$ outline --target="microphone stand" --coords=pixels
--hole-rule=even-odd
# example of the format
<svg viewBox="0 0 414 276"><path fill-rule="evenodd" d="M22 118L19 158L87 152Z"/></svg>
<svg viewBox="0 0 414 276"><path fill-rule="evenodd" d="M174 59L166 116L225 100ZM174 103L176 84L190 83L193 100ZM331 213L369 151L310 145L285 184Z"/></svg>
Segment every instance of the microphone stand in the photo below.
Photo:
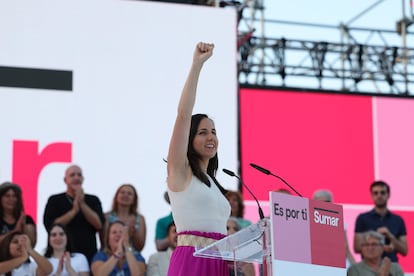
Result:
<svg viewBox="0 0 414 276"><path fill-rule="evenodd" d="M240 182L246 189L255 200L257 204L260 219L259 223L264 232L263 233L262 237L263 259L263 275L268 276L272 275L271 258L271 254L270 249L271 251L270 230L270 225L269 220L264 217L263 211L256 197L246 184L242 180L238 175L231 171L223 168L223 172L233 177L236 177ZM237 276L237 270L236 273Z"/></svg>
<svg viewBox="0 0 414 276"><path fill-rule="evenodd" d="M233 172L229 170L225 169L223 169L223 172L229 175L229 176L236 177L240 182L246 189L249 193L255 200L257 204L258 208L259 216L261 220L264 219L264 214L262 209L257 198L256 197L246 184L244 183L240 177Z"/></svg>

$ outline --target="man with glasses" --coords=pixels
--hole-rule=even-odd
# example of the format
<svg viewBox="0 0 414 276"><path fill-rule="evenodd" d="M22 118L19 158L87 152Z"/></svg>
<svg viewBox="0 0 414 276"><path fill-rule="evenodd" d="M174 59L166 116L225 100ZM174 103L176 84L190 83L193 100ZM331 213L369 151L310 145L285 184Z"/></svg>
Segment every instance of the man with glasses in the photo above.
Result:
<svg viewBox="0 0 414 276"><path fill-rule="evenodd" d="M387 208L387 202L390 197L390 188L388 184L383 181L376 181L370 185L371 196L375 206L372 210L358 215L355 226L354 247L354 251L357 253L361 253L362 235L365 231L373 230L383 235L385 239L385 243L383 247L383 257L388 256L392 262L398 262L397 252L398 253L406 257L408 251L406 235L406 227L404 221L400 216L393 213Z"/></svg>

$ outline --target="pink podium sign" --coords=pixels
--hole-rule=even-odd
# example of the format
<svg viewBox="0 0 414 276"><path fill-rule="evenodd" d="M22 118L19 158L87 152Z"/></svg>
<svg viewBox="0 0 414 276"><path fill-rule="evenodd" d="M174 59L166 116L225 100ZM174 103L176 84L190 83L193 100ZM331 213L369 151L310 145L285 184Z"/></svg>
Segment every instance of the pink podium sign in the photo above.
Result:
<svg viewBox="0 0 414 276"><path fill-rule="evenodd" d="M345 275L346 271L345 265L344 226L342 206L330 203L308 199L276 192L270 192L270 210L272 253L272 267L273 275L305 275L300 273L309 273L307 275Z"/></svg>

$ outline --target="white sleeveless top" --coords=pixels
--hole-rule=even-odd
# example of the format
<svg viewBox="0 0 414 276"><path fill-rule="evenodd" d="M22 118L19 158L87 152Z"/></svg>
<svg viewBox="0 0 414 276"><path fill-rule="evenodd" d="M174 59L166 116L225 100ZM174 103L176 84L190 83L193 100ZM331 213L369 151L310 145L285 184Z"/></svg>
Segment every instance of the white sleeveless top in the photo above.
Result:
<svg viewBox="0 0 414 276"><path fill-rule="evenodd" d="M214 232L226 235L227 234L226 225L231 209L228 201L211 178L208 175L211 185L209 187L193 175L189 185L184 191L178 192L174 192L168 189L173 217L176 226L177 232L188 231Z"/></svg>

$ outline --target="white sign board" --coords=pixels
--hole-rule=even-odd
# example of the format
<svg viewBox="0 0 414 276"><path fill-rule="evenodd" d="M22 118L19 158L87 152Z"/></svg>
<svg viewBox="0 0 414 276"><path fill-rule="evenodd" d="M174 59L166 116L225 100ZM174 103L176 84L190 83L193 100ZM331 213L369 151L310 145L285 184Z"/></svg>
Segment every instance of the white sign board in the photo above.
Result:
<svg viewBox="0 0 414 276"><path fill-rule="evenodd" d="M138 1L85 1L81 0L59 1L0 1L0 99L2 114L0 118L0 181L19 180L24 188L26 211L37 220L38 240L36 248L42 252L46 245L46 234L43 224L43 212L48 196L64 191L63 174L70 163L81 165L85 176L84 188L87 193L98 195L102 202L104 211L109 211L116 188L122 183L132 183L139 192L139 211L146 217L147 237L143 254L147 259L155 250L154 237L156 220L169 213L170 209L163 199L163 194L166 189L166 163L162 160L167 157L168 146L180 93L190 65L195 44L199 41L213 42L216 46L214 56L206 63L201 76L195 113L206 113L215 120L220 142L219 152L220 168L218 179L227 188L236 189L236 181L221 173L222 167L237 171L237 95L236 50L236 12L231 9ZM39 75L32 80L25 79L28 72Z"/></svg>

